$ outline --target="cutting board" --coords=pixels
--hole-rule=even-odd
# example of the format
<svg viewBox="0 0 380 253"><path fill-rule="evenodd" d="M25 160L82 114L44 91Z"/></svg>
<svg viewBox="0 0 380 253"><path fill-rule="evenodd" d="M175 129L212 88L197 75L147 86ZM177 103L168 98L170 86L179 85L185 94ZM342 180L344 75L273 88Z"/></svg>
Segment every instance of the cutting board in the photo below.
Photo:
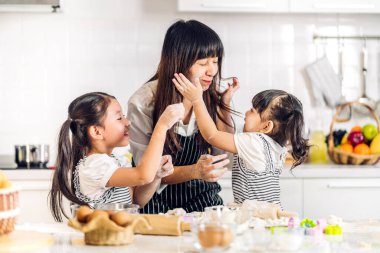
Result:
<svg viewBox="0 0 380 253"><path fill-rule="evenodd" d="M27 231L14 231L9 234L0 236L0 253L11 252L21 252L36 251L36 250L48 247L54 244L55 240L52 235L43 233Z"/></svg>

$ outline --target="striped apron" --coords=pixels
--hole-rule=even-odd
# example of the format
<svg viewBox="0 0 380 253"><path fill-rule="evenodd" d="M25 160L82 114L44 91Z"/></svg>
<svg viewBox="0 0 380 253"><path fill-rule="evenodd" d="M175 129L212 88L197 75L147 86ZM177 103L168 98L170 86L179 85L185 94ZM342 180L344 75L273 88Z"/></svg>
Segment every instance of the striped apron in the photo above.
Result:
<svg viewBox="0 0 380 253"><path fill-rule="evenodd" d="M73 180L75 192L76 197L80 200L87 203L91 206L95 204L116 203L122 203L131 204L132 202L130 190L130 187L111 187L106 190L103 194L96 199L91 199L85 195L80 191L80 184L78 171L77 167L74 172L74 180ZM86 157L82 159L77 163L84 163L86 159ZM114 158L117 163L118 163L121 168L122 166L118 160L118 159Z"/></svg>
<svg viewBox="0 0 380 253"><path fill-rule="evenodd" d="M217 194L222 190L219 184L215 182L207 182L203 180L192 180L183 183L167 185L165 189L159 194L155 193L150 201L146 204L142 210L142 213L149 213L153 214L158 213L165 213L169 210L177 208L182 208L189 213L195 211L202 212L205 207L219 205L223 204L222 198ZM174 166L182 166L195 164L202 154L207 154L208 150L206 149L202 150L196 142L196 136L200 133L196 132L191 136L184 136L178 135L182 148L178 153L172 156Z"/></svg>

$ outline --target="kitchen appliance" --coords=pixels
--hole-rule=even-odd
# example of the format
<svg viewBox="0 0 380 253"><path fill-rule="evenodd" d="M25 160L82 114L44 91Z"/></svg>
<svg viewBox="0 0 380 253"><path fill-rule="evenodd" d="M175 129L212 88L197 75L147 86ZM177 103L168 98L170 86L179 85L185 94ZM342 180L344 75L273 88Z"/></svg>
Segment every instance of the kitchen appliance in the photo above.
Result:
<svg viewBox="0 0 380 253"><path fill-rule="evenodd" d="M47 164L49 160L49 145L43 144L39 144L37 145L15 145L15 161L19 169L20 168L29 168L27 169L34 168L47 168Z"/></svg>

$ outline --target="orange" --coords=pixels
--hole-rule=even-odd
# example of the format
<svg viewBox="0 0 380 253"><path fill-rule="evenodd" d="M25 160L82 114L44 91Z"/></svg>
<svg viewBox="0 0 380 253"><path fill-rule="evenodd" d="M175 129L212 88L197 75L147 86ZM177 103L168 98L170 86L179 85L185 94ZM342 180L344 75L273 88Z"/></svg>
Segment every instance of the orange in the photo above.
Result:
<svg viewBox="0 0 380 253"><path fill-rule="evenodd" d="M342 151L349 152L349 153L353 152L354 148L353 147L350 143L345 143L341 145L340 148Z"/></svg>
<svg viewBox="0 0 380 253"><path fill-rule="evenodd" d="M354 126L351 130L351 132L362 132L362 127L358 125Z"/></svg>
<svg viewBox="0 0 380 253"><path fill-rule="evenodd" d="M354 149L354 153L363 155L367 155L370 154L370 149L368 145L364 143L363 143L356 145Z"/></svg>

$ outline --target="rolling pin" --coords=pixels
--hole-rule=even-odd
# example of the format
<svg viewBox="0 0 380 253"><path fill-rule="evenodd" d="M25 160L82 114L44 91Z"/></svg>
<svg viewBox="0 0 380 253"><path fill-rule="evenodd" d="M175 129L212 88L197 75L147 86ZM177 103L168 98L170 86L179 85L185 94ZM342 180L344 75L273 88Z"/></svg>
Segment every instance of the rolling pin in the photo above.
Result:
<svg viewBox="0 0 380 253"><path fill-rule="evenodd" d="M252 213L254 217L256 217L264 219L278 219L282 217L289 217L287 218L294 217L298 217L298 214L294 212L283 211L279 205L277 204L265 202L257 201L255 206L252 209L253 213Z"/></svg>
<svg viewBox="0 0 380 253"><path fill-rule="evenodd" d="M146 218L148 222L152 229L148 229L147 227L141 224L136 225L134 232L138 234L151 235L168 235L177 236L181 235L185 231L190 231L190 224L183 222L182 216L166 215L144 214L139 215Z"/></svg>

